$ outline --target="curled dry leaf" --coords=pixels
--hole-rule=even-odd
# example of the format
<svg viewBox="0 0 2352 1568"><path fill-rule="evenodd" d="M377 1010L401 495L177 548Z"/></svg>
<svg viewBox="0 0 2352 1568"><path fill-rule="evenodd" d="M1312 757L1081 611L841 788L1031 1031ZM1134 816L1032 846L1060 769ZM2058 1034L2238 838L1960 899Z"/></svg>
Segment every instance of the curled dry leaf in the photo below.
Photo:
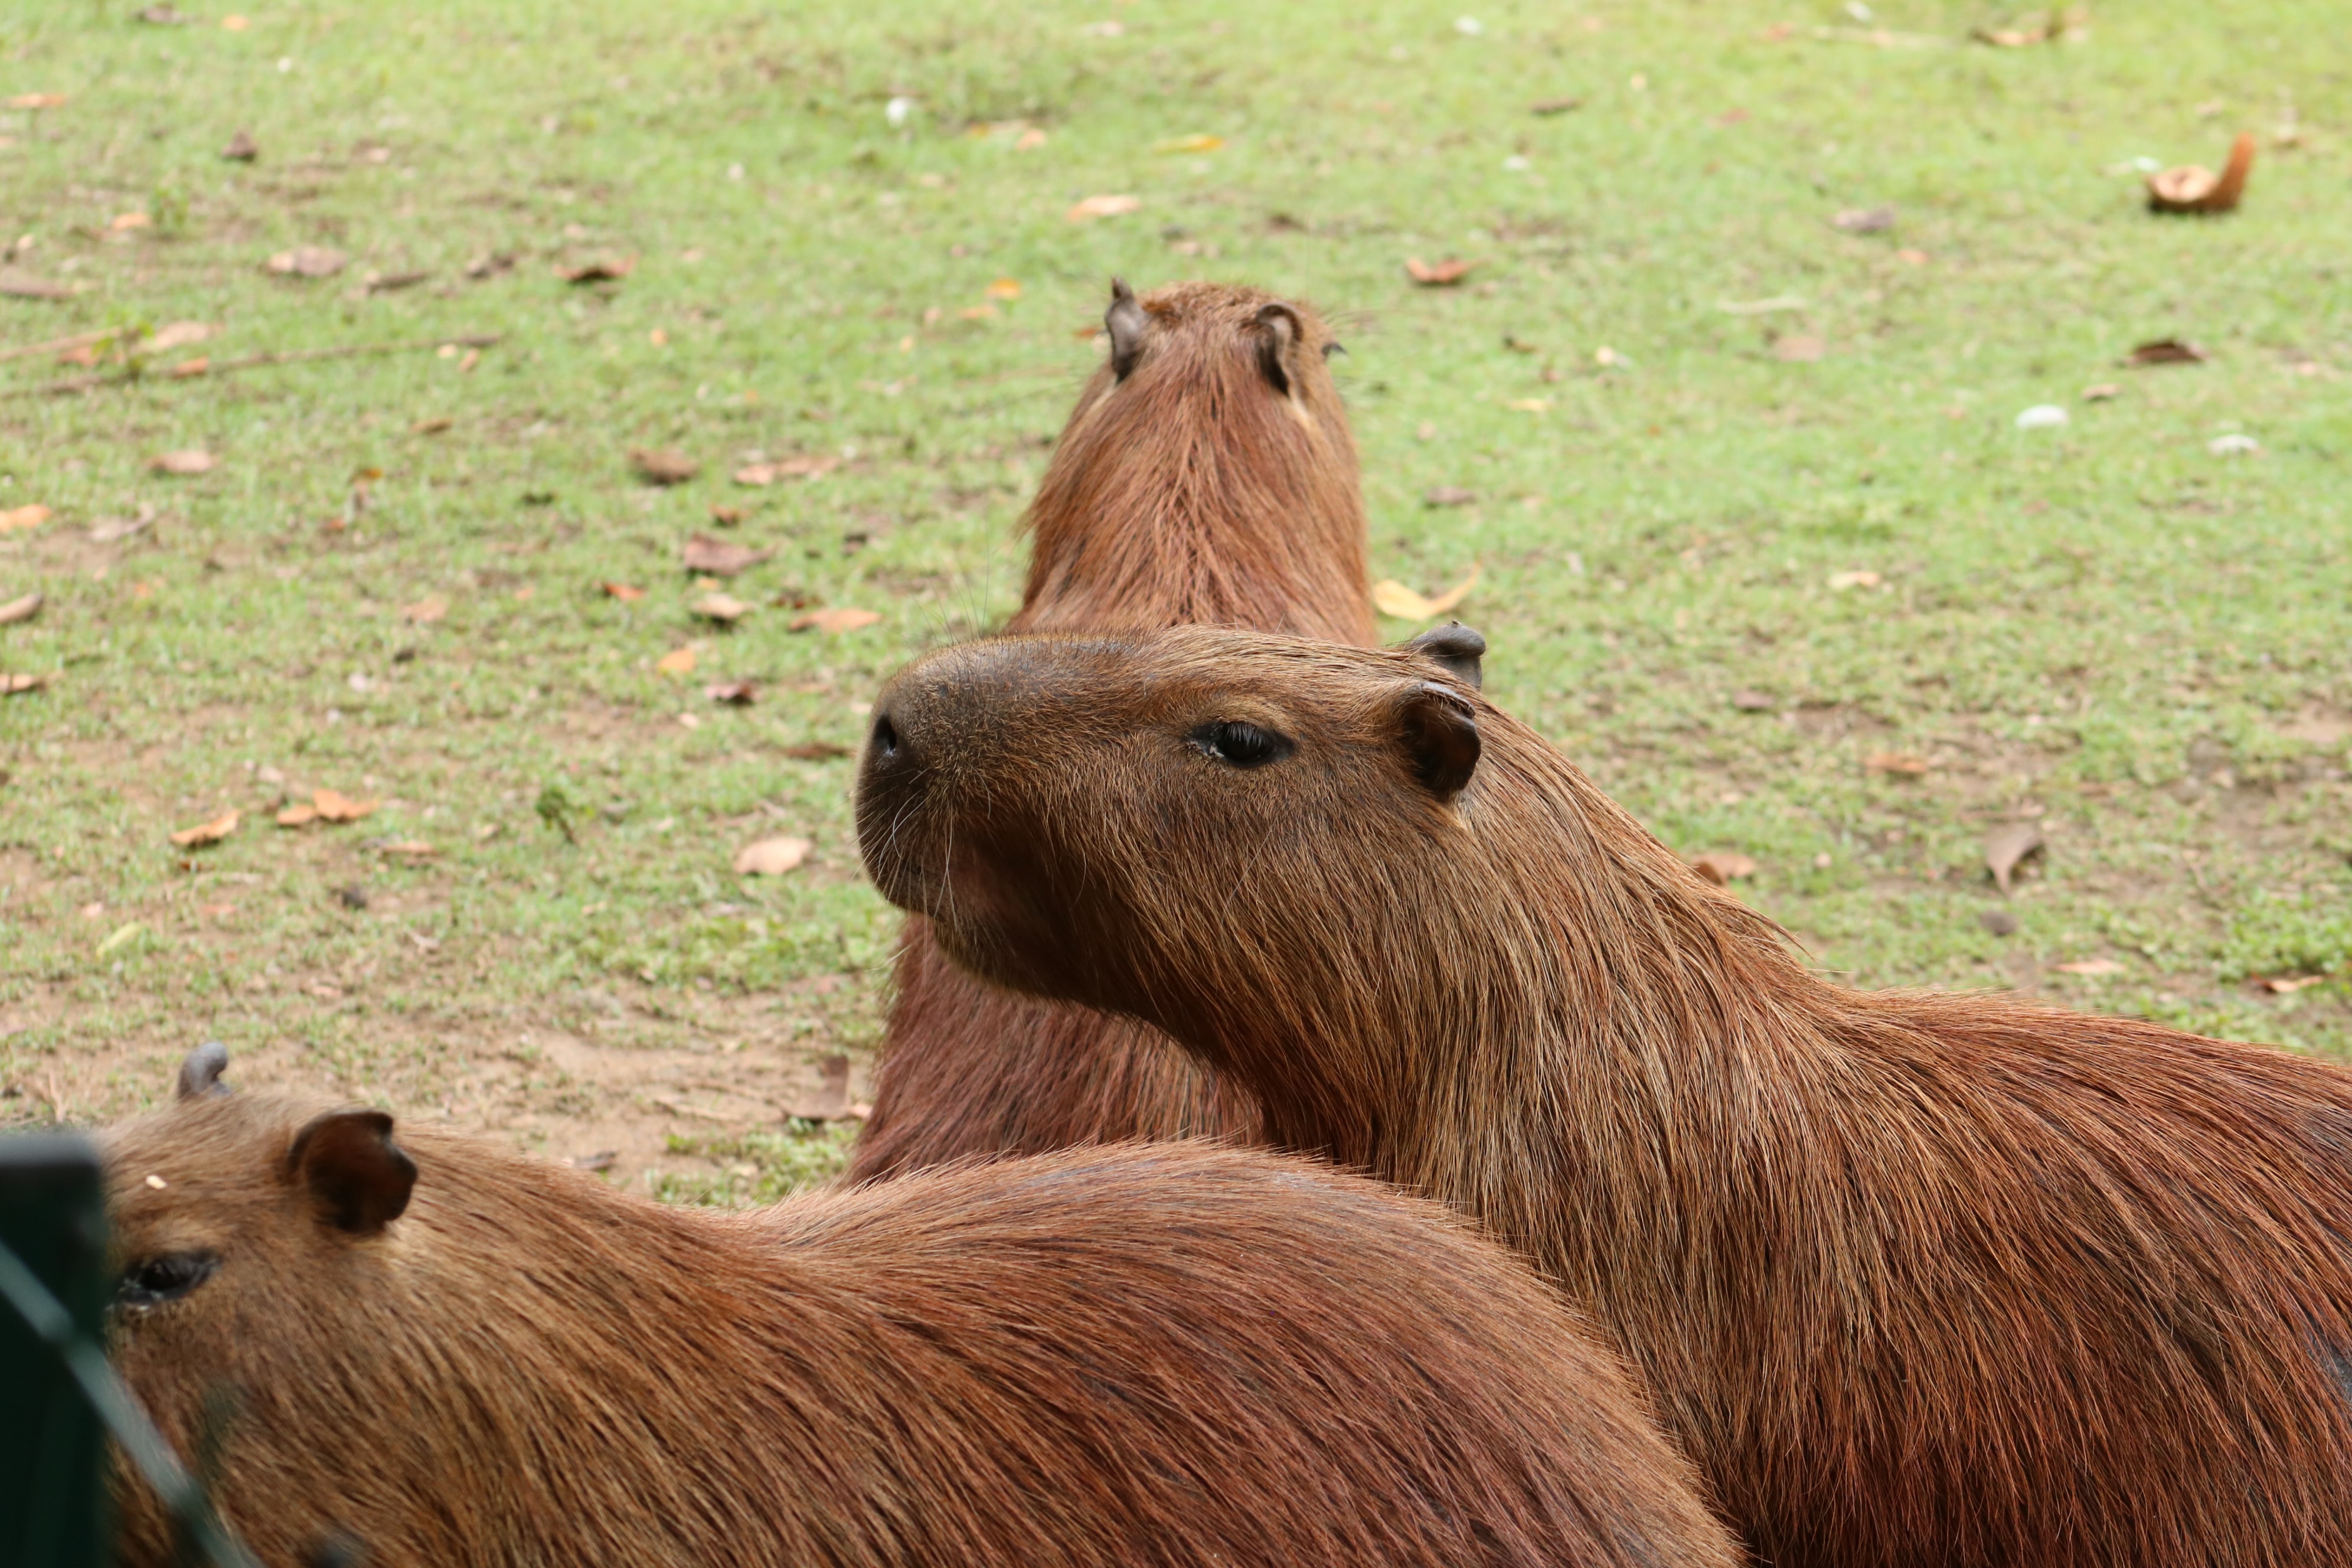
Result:
<svg viewBox="0 0 2352 1568"><path fill-rule="evenodd" d="M395 272L372 272L365 277L364 287L367 293L373 294L396 291L414 287L430 279L433 275L429 270L411 269Z"/></svg>
<svg viewBox="0 0 2352 1568"><path fill-rule="evenodd" d="M202 449L182 449L162 453L151 458L147 466L152 471L173 476L194 476L208 472L217 466L219 460L216 456Z"/></svg>
<svg viewBox="0 0 2352 1568"><path fill-rule="evenodd" d="M1904 752L1879 752L1868 756L1864 763L1866 771L1895 776L1920 777L1931 771L1933 765L1929 760L1913 753Z"/></svg>
<svg viewBox="0 0 2352 1568"><path fill-rule="evenodd" d="M2060 963L2051 966L2055 972L2083 976L2103 976L2122 973L2125 967L2121 963L2109 959L2100 958Z"/></svg>
<svg viewBox="0 0 2352 1568"><path fill-rule="evenodd" d="M360 820L378 810L380 803L373 800L353 800L330 789L321 788L314 792L312 803L320 820L340 823Z"/></svg>
<svg viewBox="0 0 2352 1568"><path fill-rule="evenodd" d="M429 625L446 618L449 606L446 597L437 595L430 595L416 603L403 607L400 612L401 618L415 625Z"/></svg>
<svg viewBox="0 0 2352 1568"><path fill-rule="evenodd" d="M647 590L626 584L616 582L606 582L601 584L601 591L606 595L619 601L629 602L644 598Z"/></svg>
<svg viewBox="0 0 2352 1568"><path fill-rule="evenodd" d="M626 279L634 270L637 259L633 256L622 258L602 258L573 265L559 265L555 270L556 276L568 284L583 285Z"/></svg>
<svg viewBox="0 0 2352 1568"><path fill-rule="evenodd" d="M2009 825L1996 831L1988 837L1985 847L1986 864L1997 885L2005 895L2010 891L2013 876L2022 861L2043 851L2044 841L2037 823L2027 821Z"/></svg>
<svg viewBox="0 0 2352 1568"><path fill-rule="evenodd" d="M1075 223L1084 222L1097 218L1130 214L1139 209L1142 204L1139 196L1123 195L1094 195L1082 199L1070 207L1066 214L1066 220Z"/></svg>
<svg viewBox="0 0 2352 1568"><path fill-rule="evenodd" d="M706 687L706 695L710 700L729 705L749 706L757 700L757 686L750 680L734 680L722 682L715 682Z"/></svg>
<svg viewBox="0 0 2352 1568"><path fill-rule="evenodd" d="M206 341L222 331L220 324L197 321L174 321L161 327L139 347L145 353L159 353Z"/></svg>
<svg viewBox="0 0 2352 1568"><path fill-rule="evenodd" d="M173 845L183 847L192 847L211 845L221 841L235 832L240 822L241 813L236 809L230 809L221 816L209 821L172 834L169 838Z"/></svg>
<svg viewBox="0 0 2352 1568"><path fill-rule="evenodd" d="M1461 604L1480 578L1480 569L1474 565L1466 578L1435 597L1425 597L1394 580L1383 580L1373 588L1373 603L1381 613L1396 618L1427 620L1448 613Z"/></svg>
<svg viewBox="0 0 2352 1568"><path fill-rule="evenodd" d="M791 759L814 761L845 758L854 754L854 748L833 742L814 741L797 743L782 748L782 754Z"/></svg>
<svg viewBox="0 0 2352 1568"><path fill-rule="evenodd" d="M1880 574L1867 570L1852 570L1833 574L1826 580L1828 587L1833 592L1843 592L1855 588L1875 588L1884 581Z"/></svg>
<svg viewBox="0 0 2352 1568"><path fill-rule="evenodd" d="M1410 278L1415 284L1425 287L1450 287L1457 284L1481 263L1475 260L1448 258L1433 265L1417 257L1409 257L1404 263Z"/></svg>
<svg viewBox="0 0 2352 1568"><path fill-rule="evenodd" d="M1759 869L1759 863L1752 858L1741 853L1727 851L1713 851L1692 858L1689 864L1701 878L1718 887L1727 886L1731 880L1749 878Z"/></svg>
<svg viewBox="0 0 2352 1568"><path fill-rule="evenodd" d="M347 253L327 247L305 246L271 255L265 264L267 270L275 275L318 279L333 276L349 265Z"/></svg>
<svg viewBox="0 0 2352 1568"><path fill-rule="evenodd" d="M43 594L35 592L0 605L0 626L30 620L37 615L45 601Z"/></svg>
<svg viewBox="0 0 2352 1568"><path fill-rule="evenodd" d="M247 162L254 161L257 157L259 147L247 130L238 129L218 154L223 160Z"/></svg>
<svg viewBox="0 0 2352 1568"><path fill-rule="evenodd" d="M742 521L746 514L743 509L714 503L708 508L709 514L715 522L723 527L730 527L738 525Z"/></svg>
<svg viewBox="0 0 2352 1568"><path fill-rule="evenodd" d="M748 465L736 470L732 478L737 484L752 487L764 487L784 478L817 478L840 466L841 459L837 456L806 455Z"/></svg>
<svg viewBox="0 0 2352 1568"><path fill-rule="evenodd" d="M1843 232L1859 234L1876 233L1892 229L1895 225L1896 216L1895 207L1884 205L1875 207L1843 209L1831 218L1832 226Z"/></svg>
<svg viewBox="0 0 2352 1568"><path fill-rule="evenodd" d="M794 617L787 628L793 631L814 630L829 635L841 635L878 622L882 617L877 612L847 606L835 606L808 612Z"/></svg>
<svg viewBox="0 0 2352 1568"><path fill-rule="evenodd" d="M669 486L690 480L700 472L700 464L676 448L633 448L629 454L631 463L642 479L656 485Z"/></svg>
<svg viewBox="0 0 2352 1568"><path fill-rule="evenodd" d="M41 689L49 683L51 676L45 672L0 672L0 696L10 696L28 693Z"/></svg>
<svg viewBox="0 0 2352 1568"><path fill-rule="evenodd" d="M2127 353L2126 362L2135 367L2180 363L2198 363L2206 362L2210 356L2203 348L2189 341L2175 336L2138 343Z"/></svg>
<svg viewBox="0 0 2352 1568"><path fill-rule="evenodd" d="M2102 383L2084 387L2082 395L2084 402L2099 402L2114 400L2120 395L2120 388L2116 384Z"/></svg>
<svg viewBox="0 0 2352 1568"><path fill-rule="evenodd" d="M722 593L713 593L697 601L691 607L696 615L723 626L730 626L753 611L755 605Z"/></svg>
<svg viewBox="0 0 2352 1568"><path fill-rule="evenodd" d="M663 674L675 678L681 678L694 670L698 653L690 644L672 650L656 660L654 667Z"/></svg>
<svg viewBox="0 0 2352 1568"><path fill-rule="evenodd" d="M1455 486L1435 486L1425 492L1423 499L1425 505L1433 508L1468 505L1476 500L1475 493L1468 489Z"/></svg>
<svg viewBox="0 0 2352 1568"><path fill-rule="evenodd" d="M774 552L713 538L698 533L688 540L682 551L682 565L689 572L712 574L720 576L732 576L770 557Z"/></svg>
<svg viewBox="0 0 2352 1568"><path fill-rule="evenodd" d="M2278 994L2289 994L2305 988L2322 984L2327 977L2323 974L2266 977L2258 982L2264 991Z"/></svg>
<svg viewBox="0 0 2352 1568"><path fill-rule="evenodd" d="M2250 131L2236 137L2227 165L2220 176L2199 165L2176 166L2147 176L2148 206L2154 212L2173 214L2210 214L2229 212L2238 205L2256 153L2257 138Z"/></svg>
<svg viewBox="0 0 2352 1568"><path fill-rule="evenodd" d="M738 875L781 875L790 872L803 864L813 847L811 840L797 837L781 836L758 840L744 846L733 856L732 869Z"/></svg>
<svg viewBox="0 0 2352 1568"><path fill-rule="evenodd" d="M1774 700L1769 694L1750 689L1744 689L1734 693L1731 699L1732 706L1739 711L1770 711L1775 706Z"/></svg>
<svg viewBox="0 0 2352 1568"><path fill-rule="evenodd" d="M37 529L55 515L51 509L37 502L11 509L0 510L0 534L19 530L28 531Z"/></svg>
<svg viewBox="0 0 2352 1568"><path fill-rule="evenodd" d="M445 433L452 428L455 422L453 416L436 416L419 420L412 425L412 434L422 435L436 435Z"/></svg>

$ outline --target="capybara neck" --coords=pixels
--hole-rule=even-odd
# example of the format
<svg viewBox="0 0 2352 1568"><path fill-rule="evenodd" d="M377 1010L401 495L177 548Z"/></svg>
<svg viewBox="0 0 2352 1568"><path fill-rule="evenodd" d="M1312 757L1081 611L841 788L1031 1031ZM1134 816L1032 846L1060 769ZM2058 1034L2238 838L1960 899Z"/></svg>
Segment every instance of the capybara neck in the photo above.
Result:
<svg viewBox="0 0 2352 1568"><path fill-rule="evenodd" d="M1116 301L1106 324L1112 353L1084 389L1027 516L1034 551L1023 606L1011 624L1018 631L1146 629L1187 623L1245 626L1359 643L1372 642L1357 451L1325 358L1336 344L1313 310L1250 288L1190 281Z"/></svg>

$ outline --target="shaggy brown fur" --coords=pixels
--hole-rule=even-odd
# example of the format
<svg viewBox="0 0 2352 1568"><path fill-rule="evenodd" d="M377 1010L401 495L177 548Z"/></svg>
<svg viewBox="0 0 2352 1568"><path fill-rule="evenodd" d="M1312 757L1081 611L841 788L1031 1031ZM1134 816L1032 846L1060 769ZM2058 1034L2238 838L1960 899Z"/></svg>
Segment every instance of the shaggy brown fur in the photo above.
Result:
<svg viewBox="0 0 2352 1568"><path fill-rule="evenodd" d="M1236 625L1365 644L1373 641L1356 448L1325 359L1335 341L1313 311L1255 289L1193 281L1135 297L1118 283L1105 321L1112 351L1082 393L1027 519L1034 550L1016 631L1131 630L1189 623ZM1146 1025L987 991L942 961L923 921L908 922L871 1116L855 1153L852 1179L868 1179L978 1152L1042 1151L1096 1142L1204 1134L1253 1142L1262 1136L1255 1102Z"/></svg>
<svg viewBox="0 0 2352 1568"><path fill-rule="evenodd" d="M1615 1362L1521 1263L1431 1206L1304 1163L1193 1144L1131 1146L926 1173L731 1216L623 1197L592 1178L430 1129L393 1131L389 1117L241 1096L194 1099L107 1137L115 1244L125 1279L114 1359L183 1453L217 1438L216 1500L268 1563L293 1565L322 1534L346 1531L383 1565L1092 1565L1685 1564L1729 1568L1736 1552ZM130 1568L173 1560L152 1501L125 1487Z"/></svg>
<svg viewBox="0 0 2352 1568"><path fill-rule="evenodd" d="M1139 640L1005 640L944 651L910 667L882 700L859 799L868 864L888 897L931 915L951 956L1009 985L1147 1017L1260 1094L1275 1140L1364 1167L1471 1211L1531 1255L1614 1334L1759 1559L1778 1564L2254 1565L2352 1563L2352 1077L2284 1052L1990 996L1856 993L1811 973L1775 927L1692 872L1537 736L1459 687L1383 653L1187 627Z"/></svg>

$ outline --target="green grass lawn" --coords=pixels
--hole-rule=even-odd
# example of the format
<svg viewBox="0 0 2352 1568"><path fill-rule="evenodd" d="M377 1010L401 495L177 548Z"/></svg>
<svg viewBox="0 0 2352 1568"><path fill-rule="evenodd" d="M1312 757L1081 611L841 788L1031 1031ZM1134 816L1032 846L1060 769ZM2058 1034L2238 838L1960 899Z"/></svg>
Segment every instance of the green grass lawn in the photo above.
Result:
<svg viewBox="0 0 2352 1568"><path fill-rule="evenodd" d="M1969 40L2017 17L1974 5L1697 5L963 4L301 4L142 24L129 1L27 0L0 16L0 100L65 99L0 111L0 197L10 277L71 286L69 299L0 298L0 348L115 331L92 367L41 353L0 362L0 507L54 513L0 535L0 603L41 593L36 617L0 628L0 672L50 677L0 710L0 1120L109 1117L160 1100L181 1051L224 1038L244 1082L290 1082L493 1130L674 1196L740 1201L828 1165L839 1141L775 1131L832 1051L867 1069L896 921L859 875L846 749L881 679L914 651L1001 620L1020 584L1018 518L1083 376L1108 279L1238 279L1299 295L1342 322L1341 380L1363 448L1375 572L1429 593L1481 572L1461 615L1489 636L1488 691L1549 733L1675 847L1752 857L1741 890L1859 984L2014 988L2336 1056L2352 1050L2352 36L2333 3L2102 6L2083 38L2011 48ZM2218 164L2241 128L2263 144L2242 210L2209 220L2148 215L2133 160ZM774 552L722 586L757 607L730 632L699 618L680 550L698 531ZM2047 843L2004 900L1984 870L1987 836L2031 820ZM278 828L273 813L323 788L381 805L362 821ZM738 879L735 850L779 833L814 842L797 871ZM167 365L356 345L412 346L172 378ZM139 331L186 321L220 326L208 342L122 358ZM2204 346L2206 363L2126 369L2134 344L2178 335ZM633 448L678 448L701 472L667 488L635 474ZM276 276L266 259L303 245L348 256L333 277ZM1406 258L1477 262L1456 288L1416 289ZM755 489L733 471L798 456L835 466ZM241 826L210 848L168 837L235 807ZM877 612L857 630L789 629L823 606ZM151 472L154 455L194 447L219 459L201 476ZM1123 216L1067 216L1093 195L1136 197ZM635 263L614 281L559 277L593 260ZM741 678L759 700L726 707L705 686Z"/></svg>

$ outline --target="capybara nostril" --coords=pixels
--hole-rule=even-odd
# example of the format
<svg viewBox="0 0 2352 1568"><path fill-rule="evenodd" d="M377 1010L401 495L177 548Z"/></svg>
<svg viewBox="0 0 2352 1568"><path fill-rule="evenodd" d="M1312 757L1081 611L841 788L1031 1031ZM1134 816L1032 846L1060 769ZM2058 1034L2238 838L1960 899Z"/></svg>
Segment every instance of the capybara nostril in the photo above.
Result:
<svg viewBox="0 0 2352 1568"><path fill-rule="evenodd" d="M900 738L896 725L888 712L877 715L871 733L871 751L876 757L883 759L896 758L900 749Z"/></svg>

